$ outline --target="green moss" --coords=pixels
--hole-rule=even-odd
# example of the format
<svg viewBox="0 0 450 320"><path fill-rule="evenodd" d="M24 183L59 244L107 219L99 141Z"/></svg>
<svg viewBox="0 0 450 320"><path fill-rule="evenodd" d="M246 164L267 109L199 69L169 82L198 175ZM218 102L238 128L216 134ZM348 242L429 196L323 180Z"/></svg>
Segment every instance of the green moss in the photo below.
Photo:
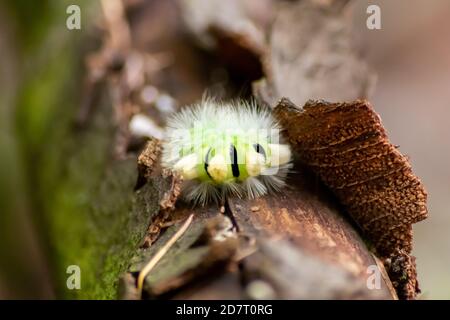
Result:
<svg viewBox="0 0 450 320"><path fill-rule="evenodd" d="M114 127L111 123L110 104L105 104L94 119L92 127L81 135L69 137L73 149L63 154L61 161L65 171L51 197L46 197L49 205L46 211L51 229L52 252L58 253L55 260L58 285L62 296L89 299L110 299L116 297L118 276L127 269L128 262L146 231L150 215L157 211L157 205L150 211L140 210L134 205L135 197L133 188L136 178L136 159L116 160L112 159L112 152ZM77 265L81 268L82 289L73 291L65 288L66 275L65 271L68 265ZM156 204L159 200L153 199Z"/></svg>
<svg viewBox="0 0 450 320"><path fill-rule="evenodd" d="M84 129L74 129L74 119L80 105L84 72L81 49L84 31L68 32L61 17L65 17L65 4L56 5L58 14L41 26L45 43L35 42L32 50L24 53L25 68L16 115L16 133L21 149L20 153L26 168L27 185L25 189L31 200L35 222L47 246L47 255L51 261L54 284L59 298L108 299L115 298L118 277L126 268L146 230L150 216L158 210L158 192L150 184L137 196L133 191L137 173L135 157L119 160L113 157L116 132L111 102L104 97L95 107ZM67 277L66 270L69 265L78 265L81 270L81 290L68 290L66 286ZM137 197L146 197L146 204L143 208L137 201ZM60 37L51 37L62 32L66 34ZM23 10L18 3L18 15Z"/></svg>

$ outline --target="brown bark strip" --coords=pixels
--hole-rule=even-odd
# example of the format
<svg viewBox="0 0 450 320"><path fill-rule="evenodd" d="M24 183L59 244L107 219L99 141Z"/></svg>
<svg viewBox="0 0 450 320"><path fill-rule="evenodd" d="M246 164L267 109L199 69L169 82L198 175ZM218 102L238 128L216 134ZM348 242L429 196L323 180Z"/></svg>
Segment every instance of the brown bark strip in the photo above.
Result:
<svg viewBox="0 0 450 320"><path fill-rule="evenodd" d="M396 266L402 266L408 280L397 280L398 272L390 272L399 293L400 297L414 298L418 289L414 259L409 257L412 247L412 224L427 218L427 194L418 177L414 175L407 158L398 151L390 142L378 116L369 102L362 100L346 103L331 103L323 101L308 101L301 110L287 99L281 99L274 111L276 116L286 130L286 136L298 153L299 159L313 170L329 188L333 190L352 217L362 229L364 236L372 242L377 252L381 257L399 261Z"/></svg>

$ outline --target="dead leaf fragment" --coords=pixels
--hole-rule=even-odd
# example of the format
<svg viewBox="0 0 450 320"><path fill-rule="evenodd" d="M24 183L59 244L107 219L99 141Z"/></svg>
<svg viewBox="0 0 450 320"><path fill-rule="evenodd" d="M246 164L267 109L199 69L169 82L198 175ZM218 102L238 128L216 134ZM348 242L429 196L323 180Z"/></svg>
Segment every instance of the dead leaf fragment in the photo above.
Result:
<svg viewBox="0 0 450 320"><path fill-rule="evenodd" d="M312 169L330 189L332 189L354 220L358 223L367 239L373 243L378 254L383 258L409 255L412 249L412 224L427 218L427 194L420 180L413 172L408 160L389 140L380 118L368 101L361 100L345 103L335 103L309 100L301 110L287 99L283 98L274 110L276 116L286 130L286 135L293 146L298 152L299 159ZM405 270L409 270L409 283L401 286L408 291L400 296L413 297L411 287L416 288L415 266L410 258L403 265Z"/></svg>

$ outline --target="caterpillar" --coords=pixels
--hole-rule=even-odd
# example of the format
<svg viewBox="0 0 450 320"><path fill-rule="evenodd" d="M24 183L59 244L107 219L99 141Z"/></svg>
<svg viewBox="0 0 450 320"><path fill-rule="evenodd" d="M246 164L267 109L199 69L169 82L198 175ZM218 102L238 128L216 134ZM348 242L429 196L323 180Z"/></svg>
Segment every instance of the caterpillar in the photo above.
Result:
<svg viewBox="0 0 450 320"><path fill-rule="evenodd" d="M255 198L273 191L280 191L285 185L285 178L291 166L291 150L289 145L280 143L280 126L273 118L270 110L257 105L255 101L241 101L225 102L206 98L197 104L183 108L168 119L166 129L166 137L163 142L162 165L180 174L183 178L182 197L189 202L196 204L204 205L209 202L222 203L226 197L233 196L240 197Z"/></svg>

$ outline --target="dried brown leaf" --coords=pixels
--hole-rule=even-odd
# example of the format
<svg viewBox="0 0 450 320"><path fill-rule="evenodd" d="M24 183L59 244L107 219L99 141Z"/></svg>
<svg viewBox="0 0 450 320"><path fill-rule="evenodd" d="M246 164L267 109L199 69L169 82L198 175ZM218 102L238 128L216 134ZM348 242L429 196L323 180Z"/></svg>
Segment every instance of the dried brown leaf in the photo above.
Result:
<svg viewBox="0 0 450 320"><path fill-rule="evenodd" d="M283 98L274 110L276 116L286 130L287 137L298 153L299 159L313 170L330 189L334 191L341 203L345 205L348 212L361 228L366 238L370 240L381 257L388 258L409 255L412 249L412 224L427 218L427 194L418 177L414 174L407 158L399 152L395 146L391 144L378 116L369 102L362 100L346 103L331 103L323 101L308 101L301 110L287 99ZM410 275L408 284L397 288L399 296L413 298L411 287L416 288L415 265L407 263L413 261L408 259L403 265Z"/></svg>

